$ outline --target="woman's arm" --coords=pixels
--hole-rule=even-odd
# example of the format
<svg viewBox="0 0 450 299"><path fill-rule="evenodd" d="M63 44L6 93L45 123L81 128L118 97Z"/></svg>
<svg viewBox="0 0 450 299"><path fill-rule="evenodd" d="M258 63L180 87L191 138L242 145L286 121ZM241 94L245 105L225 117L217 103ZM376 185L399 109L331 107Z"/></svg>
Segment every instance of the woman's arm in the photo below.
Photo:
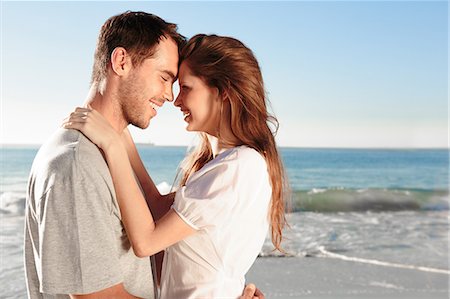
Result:
<svg viewBox="0 0 450 299"><path fill-rule="evenodd" d="M122 215L122 219L133 247L135 254L140 257L152 255L162 250L195 232L195 230L184 222L172 209L155 224L152 215L148 209L145 201L140 190L133 177L131 165L127 157L126 149L120 141L112 143L108 148L103 149L106 157L113 180Z"/></svg>
<svg viewBox="0 0 450 299"><path fill-rule="evenodd" d="M67 119L63 125L64 128L80 130L85 135L94 143L103 150L114 184L117 198L121 212L124 225L135 254L140 257L149 256L158 252L194 233L194 229L183 221L172 209L156 223L148 208L144 197L135 179L130 161L125 146L120 137L103 117L97 111L84 108L77 108L77 110Z"/></svg>
<svg viewBox="0 0 450 299"><path fill-rule="evenodd" d="M141 159L131 135L127 127L120 136L124 144L133 170L144 192L147 203L151 210L155 220L159 219L169 211L173 201L175 193L170 193L165 195L161 195L155 184L149 175Z"/></svg>

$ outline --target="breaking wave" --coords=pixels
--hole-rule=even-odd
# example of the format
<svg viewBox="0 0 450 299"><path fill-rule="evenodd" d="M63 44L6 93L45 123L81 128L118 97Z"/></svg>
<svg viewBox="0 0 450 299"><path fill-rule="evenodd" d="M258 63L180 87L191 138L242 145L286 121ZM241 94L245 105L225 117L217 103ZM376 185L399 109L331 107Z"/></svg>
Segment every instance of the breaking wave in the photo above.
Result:
<svg viewBox="0 0 450 299"><path fill-rule="evenodd" d="M331 189L314 189L307 191L295 191L292 195L292 208L294 212L303 211L326 212L349 212L353 211L357 212L368 211L392 211L413 210L432 211L449 210L449 194L447 190L432 190L410 189L356 189L335 188Z"/></svg>

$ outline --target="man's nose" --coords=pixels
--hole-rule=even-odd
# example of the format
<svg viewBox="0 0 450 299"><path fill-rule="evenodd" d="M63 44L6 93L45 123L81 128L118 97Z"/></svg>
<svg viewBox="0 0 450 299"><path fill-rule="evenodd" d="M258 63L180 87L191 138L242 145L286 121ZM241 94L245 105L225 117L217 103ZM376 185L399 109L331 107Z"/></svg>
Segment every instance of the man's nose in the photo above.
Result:
<svg viewBox="0 0 450 299"><path fill-rule="evenodd" d="M173 95L173 89L171 84L170 86L166 87L165 91L163 96L167 101L172 102L174 98Z"/></svg>

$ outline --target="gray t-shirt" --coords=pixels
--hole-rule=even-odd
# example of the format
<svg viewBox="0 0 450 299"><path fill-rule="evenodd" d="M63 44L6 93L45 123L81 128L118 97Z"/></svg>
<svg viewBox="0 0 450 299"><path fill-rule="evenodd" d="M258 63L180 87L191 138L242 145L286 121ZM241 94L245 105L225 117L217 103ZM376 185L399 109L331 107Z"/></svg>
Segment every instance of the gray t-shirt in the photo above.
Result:
<svg viewBox="0 0 450 299"><path fill-rule="evenodd" d="M144 298L154 298L154 290L151 267L149 258L138 258L134 254L122 224L111 175L99 149L78 131L60 129L42 146L34 160L29 180L25 224L25 266L29 298L69 298L68 294L83 294L95 292L123 282L126 290L133 295Z"/></svg>

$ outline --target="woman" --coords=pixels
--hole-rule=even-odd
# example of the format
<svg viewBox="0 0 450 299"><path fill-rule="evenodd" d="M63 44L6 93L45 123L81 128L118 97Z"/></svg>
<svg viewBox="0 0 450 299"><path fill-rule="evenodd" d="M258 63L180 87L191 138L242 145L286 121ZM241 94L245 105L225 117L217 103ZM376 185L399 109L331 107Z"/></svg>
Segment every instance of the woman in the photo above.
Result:
<svg viewBox="0 0 450 299"><path fill-rule="evenodd" d="M232 38L213 35L195 35L184 47L180 56L179 80L180 92L174 104L182 110L188 131L199 131L203 139L198 146L184 161L180 189L175 193L174 203L170 210L155 223L153 215L158 220L163 209L154 200L152 214L148 211L145 201L133 175L133 168L144 188L157 189L143 169L127 131L125 147L116 133L97 112L84 110L73 114L63 126L79 129L103 150L111 172L124 223L135 253L139 256L150 256L166 248L161 280L161 298L237 298L241 294L245 281L244 276L253 263L261 249L270 223L273 243L276 249L281 250L282 230L286 223L284 195L285 178L282 164L268 122L277 120L268 115L262 77L259 66L252 52L239 41ZM127 158L126 146L132 163Z"/></svg>

